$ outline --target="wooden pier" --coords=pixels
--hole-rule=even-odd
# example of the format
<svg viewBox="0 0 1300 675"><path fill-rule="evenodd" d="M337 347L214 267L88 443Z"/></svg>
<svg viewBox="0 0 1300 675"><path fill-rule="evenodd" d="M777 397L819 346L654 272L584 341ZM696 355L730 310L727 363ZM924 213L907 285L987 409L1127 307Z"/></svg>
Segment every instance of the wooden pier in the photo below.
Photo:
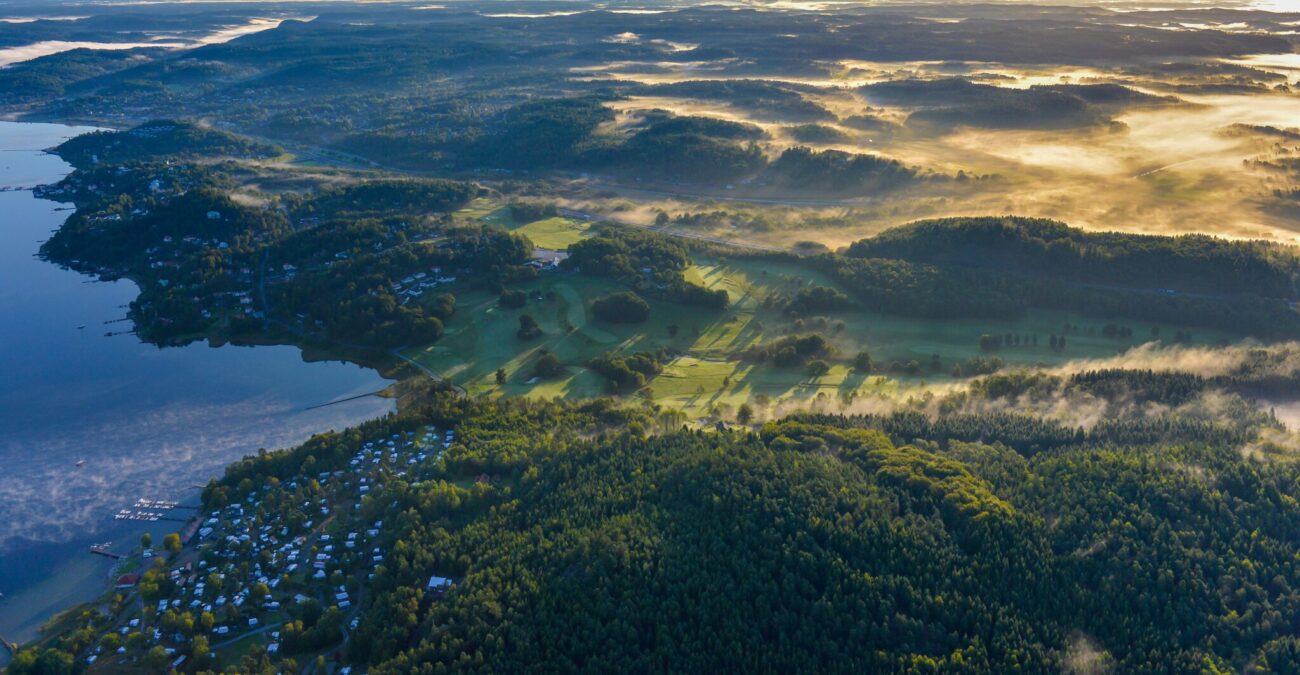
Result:
<svg viewBox="0 0 1300 675"><path fill-rule="evenodd" d="M94 554L110 558L110 559L119 560L123 558L123 556L119 554L113 553L108 550L108 545L104 544L99 544L90 546L90 552Z"/></svg>

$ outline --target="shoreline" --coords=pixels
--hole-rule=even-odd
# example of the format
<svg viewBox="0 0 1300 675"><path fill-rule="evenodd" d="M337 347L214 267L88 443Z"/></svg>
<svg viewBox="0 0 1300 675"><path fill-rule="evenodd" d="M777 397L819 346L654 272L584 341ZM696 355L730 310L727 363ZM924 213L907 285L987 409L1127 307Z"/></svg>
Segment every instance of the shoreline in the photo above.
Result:
<svg viewBox="0 0 1300 675"><path fill-rule="evenodd" d="M68 611L99 601L112 591L112 580L125 561L95 556L74 540L42 541L25 540L12 544L0 558L33 563L46 573L34 573L39 580L0 596L0 636L21 646L40 642L42 630ZM403 364L375 355L371 358L293 341L289 335L268 335L249 340L232 340L219 336L202 336L211 348L223 346L293 346L302 363L341 361L374 373L381 380L379 392L371 389L360 396L345 391L337 398L300 405L293 411L307 410L365 398L396 398L384 395L392 389ZM153 521L116 521L106 512L103 539L112 541L113 550L138 553L140 536L148 531L159 542L165 534L183 529L183 524L164 519ZM163 490L162 497L192 506L199 503L192 485L177 485ZM16 124L49 124L72 129L80 125L75 121L38 121L19 113L0 114L0 122ZM67 204L55 200L36 198L38 202L47 203L60 228L71 214L63 214ZM203 482L219 477L224 469L240 457L233 457L222 462ZM89 281L111 280L69 268L68 270ZM110 281L128 281L135 285L131 296L138 296L140 286L137 280L124 277ZM11 660L8 650L0 649L0 669ZM67 268L56 261L41 258L38 264ZM329 431L330 425L310 428L309 435ZM242 452L241 457L256 452L251 448ZM37 153L53 154L49 149ZM101 122L92 126L106 128Z"/></svg>

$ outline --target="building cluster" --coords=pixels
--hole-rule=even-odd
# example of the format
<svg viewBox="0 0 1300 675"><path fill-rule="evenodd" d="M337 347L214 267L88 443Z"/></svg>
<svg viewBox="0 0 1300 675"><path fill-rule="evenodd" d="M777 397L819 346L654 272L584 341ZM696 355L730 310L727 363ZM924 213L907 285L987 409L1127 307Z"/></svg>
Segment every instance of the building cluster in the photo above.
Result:
<svg viewBox="0 0 1300 675"><path fill-rule="evenodd" d="M149 649L160 648L177 668L192 654L196 635L207 639L211 658L249 639L259 639L270 656L287 655L282 632L306 604L316 604L322 612L342 612L344 629L341 640L362 624L360 593L364 582L372 580L385 560L385 520L365 517L369 501L390 479L401 478L413 484L436 471L437 462L455 439L455 432L427 428L364 441L350 459L347 468L262 486L249 492L242 500L201 514L183 536L186 547L167 560L147 549L134 564L147 571L121 575L116 588L123 600L104 637L81 658L98 671L135 664ZM428 590L433 597L442 596L455 582L433 571Z"/></svg>

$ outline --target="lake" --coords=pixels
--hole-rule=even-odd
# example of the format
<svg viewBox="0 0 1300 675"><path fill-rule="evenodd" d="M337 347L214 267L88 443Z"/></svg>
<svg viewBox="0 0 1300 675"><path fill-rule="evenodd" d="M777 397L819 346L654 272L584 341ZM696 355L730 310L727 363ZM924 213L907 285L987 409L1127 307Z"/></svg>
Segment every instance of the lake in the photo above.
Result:
<svg viewBox="0 0 1300 675"><path fill-rule="evenodd" d="M55 125L0 122L0 187L12 188L0 194L0 594L0 637L27 640L52 613L100 594L112 569L112 561L89 553L89 545L112 540L115 550L128 551L143 531L152 530L156 541L182 523L118 521L111 516L141 497L196 503L200 486L232 461L257 450L295 445L316 432L343 428L391 411L391 400L370 396L308 411L311 406L380 390L390 383L373 371L342 362L305 363L296 347L210 347L203 343L161 350L127 335L105 338L105 332L128 330L129 323L105 323L121 319L138 290L130 281L100 282L33 257L40 245L68 216L67 205L35 199L28 187L56 181L71 169L58 158L40 151L88 129Z"/></svg>

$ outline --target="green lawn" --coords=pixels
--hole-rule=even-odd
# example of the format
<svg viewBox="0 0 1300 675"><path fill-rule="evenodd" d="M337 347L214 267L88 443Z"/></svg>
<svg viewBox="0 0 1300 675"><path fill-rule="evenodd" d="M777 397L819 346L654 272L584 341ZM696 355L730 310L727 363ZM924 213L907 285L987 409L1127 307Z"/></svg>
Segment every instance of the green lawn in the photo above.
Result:
<svg viewBox="0 0 1300 675"><path fill-rule="evenodd" d="M558 216L525 223L514 220L509 207L491 199L481 197L473 200L465 207L454 213L457 218L468 221L475 221L490 225L502 227L529 238L536 247L545 249L562 250L588 236L592 222Z"/></svg>
<svg viewBox="0 0 1300 675"><path fill-rule="evenodd" d="M218 655L223 665L229 666L235 665L255 647L264 646L269 643L269 633L260 633L242 638L219 651ZM216 637L226 638L224 636L211 636Z"/></svg>
<svg viewBox="0 0 1300 675"><path fill-rule="evenodd" d="M468 205L452 214L459 219L481 221L507 226L506 222L500 222L500 217L509 218L509 210L505 208L497 201L483 197L474 198Z"/></svg>
<svg viewBox="0 0 1300 675"><path fill-rule="evenodd" d="M571 244L576 243L589 235L590 222L564 217L553 217L510 228L516 233L526 236L536 247L554 250L564 250Z"/></svg>
<svg viewBox="0 0 1300 675"><path fill-rule="evenodd" d="M623 288L612 282L567 272L551 272L519 288L529 293L529 305L516 311L498 308L496 297L479 291L456 291L459 306L440 342L406 352L410 356L476 394L502 394L536 397L576 397L602 394L603 379L583 366L592 358L607 352L630 353L668 347L681 354L643 391L656 401L698 415L719 404L734 406L761 395L775 400L889 392L902 385L951 380L951 364L980 356L980 334L1037 334L1040 345L1004 349L996 355L1012 365L1056 365L1073 359L1106 357L1151 339L1151 325L1116 319L1117 324L1130 326L1135 334L1129 339L1105 338L1100 333L1105 321L1062 312L1036 311L1015 321L914 319L853 310L829 314L826 329L837 349L829 374L812 381L800 368L783 369L735 358L745 349L798 331L779 309L762 307L764 298L773 293L789 294L805 283L835 284L817 273L789 263L700 260L685 273L689 281L728 291L732 307L719 313L650 299L651 320L641 325L609 325L589 318L587 308L593 298ZM881 365L916 360L924 367L916 376L863 376L848 369L848 360L864 349ZM553 352L567 368L566 375L550 381L532 381L532 366L542 348ZM516 338L521 313L536 318L545 335L527 343ZM1065 321L1084 328L1069 334L1067 350L1056 354L1047 347L1048 335L1061 332ZM1213 343L1232 339L1229 335L1193 329L1197 343ZM499 367L507 372L507 384L498 387L493 376ZM937 353L943 366L937 373L927 366ZM1161 325L1161 335L1172 336L1178 327ZM814 330L815 320L807 320L804 331Z"/></svg>

